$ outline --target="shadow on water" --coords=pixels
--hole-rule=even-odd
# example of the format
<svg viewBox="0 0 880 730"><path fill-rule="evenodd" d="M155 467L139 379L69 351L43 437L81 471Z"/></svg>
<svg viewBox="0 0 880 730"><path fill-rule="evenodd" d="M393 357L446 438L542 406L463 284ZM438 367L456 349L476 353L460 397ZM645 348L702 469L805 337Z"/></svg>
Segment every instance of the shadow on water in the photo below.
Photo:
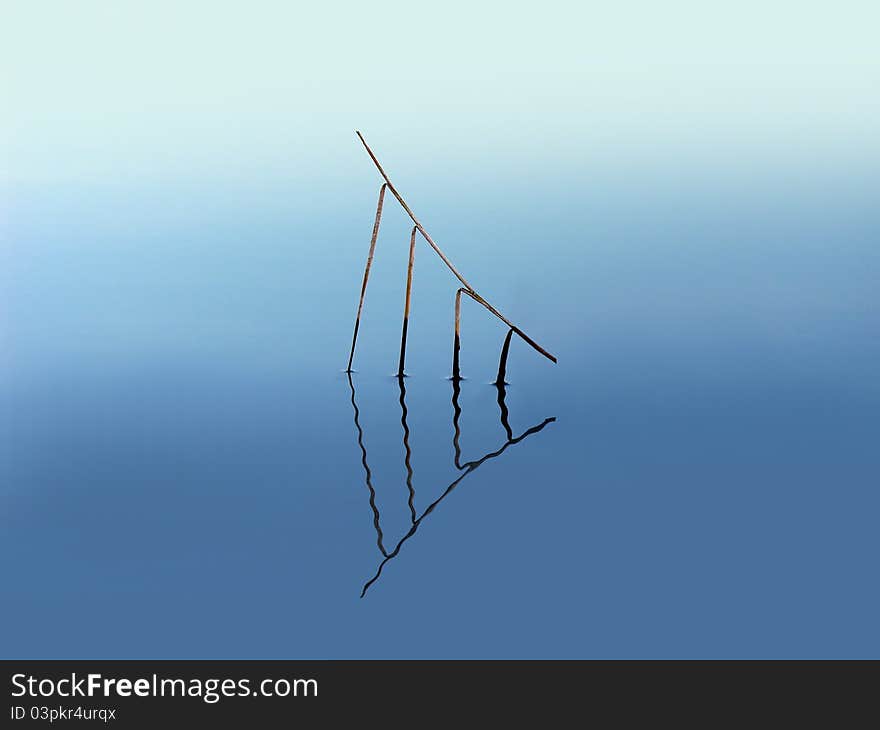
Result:
<svg viewBox="0 0 880 730"><path fill-rule="evenodd" d="M499 457L510 447L539 432L556 419L551 416L514 437L509 421L509 411L506 404L506 385L501 378L495 384L500 414L500 422L506 436L504 443L498 448L475 460L462 462L460 443L461 432L459 423L462 410L459 403L461 389L459 379L452 379L453 433L454 465L462 473L419 515L415 505L416 495L413 483L413 470L411 465L412 451L409 441L410 433L407 420L405 377L397 377L400 392L401 422L403 429L404 461L408 494L408 505L411 516L411 527L390 551L386 548L384 535L381 526L381 516L376 503L376 494L369 466L363 431L360 423L354 383L349 372L348 379L361 457L377 541L378 549L383 557L373 577L364 584L361 594L361 598L379 578L385 565L399 554L404 544L415 535L420 525L449 494L468 476L489 460Z"/></svg>

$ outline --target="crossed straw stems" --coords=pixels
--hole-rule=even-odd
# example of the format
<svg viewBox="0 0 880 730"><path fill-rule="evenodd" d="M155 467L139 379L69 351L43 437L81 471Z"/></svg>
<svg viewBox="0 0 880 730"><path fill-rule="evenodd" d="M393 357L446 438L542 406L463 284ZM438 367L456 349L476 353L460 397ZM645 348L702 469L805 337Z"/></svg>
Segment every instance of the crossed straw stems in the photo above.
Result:
<svg viewBox="0 0 880 730"><path fill-rule="evenodd" d="M420 233L462 285L456 293L455 308L455 326L452 380L461 379L459 365L460 335L460 311L461 295L465 294L484 307L509 327L502 351L496 384L504 383L506 364L512 334L516 334L540 354L555 363L557 359L511 322L474 290L429 235L395 187L360 132L355 131L371 159L385 181L380 189L375 218L362 284L349 359L346 372L351 372L365 295L379 231L386 189L390 190L414 224L411 234L404 314L403 321L399 362L397 376L404 377L404 369L415 250L416 232Z"/></svg>

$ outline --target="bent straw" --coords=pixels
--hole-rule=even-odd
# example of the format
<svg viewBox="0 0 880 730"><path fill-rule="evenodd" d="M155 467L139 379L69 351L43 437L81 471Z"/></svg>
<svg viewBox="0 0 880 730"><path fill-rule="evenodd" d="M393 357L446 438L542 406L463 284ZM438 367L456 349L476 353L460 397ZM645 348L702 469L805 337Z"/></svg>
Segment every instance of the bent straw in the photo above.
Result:
<svg viewBox="0 0 880 730"><path fill-rule="evenodd" d="M397 378L404 378L404 371L408 322L410 310L412 281L415 250L416 236L417 229L414 227L411 234L405 301L404 315L402 328L401 345Z"/></svg>
<svg viewBox="0 0 880 730"><path fill-rule="evenodd" d="M421 224L416 218L415 215L391 182L390 179L360 132L356 130L356 134L362 143L371 159L384 179L388 187L415 225L424 238L440 257L449 269L466 288L473 289L464 278L455 268L451 262L439 248Z"/></svg>
<svg viewBox="0 0 880 730"><path fill-rule="evenodd" d="M497 386L502 387L506 385L505 377L506 375L506 367L511 339L514 332L514 330L510 329L507 334L503 344L500 359L498 372L495 384Z"/></svg>
<svg viewBox="0 0 880 730"><path fill-rule="evenodd" d="M488 308L488 304L472 291L463 287L458 289L456 293L455 304L454 341L453 355L452 380L460 380L459 356L460 352L460 321L461 295L465 294L477 302ZM511 331L516 331L516 327L511 327Z"/></svg>
<svg viewBox="0 0 880 730"><path fill-rule="evenodd" d="M554 363L557 363L557 358L548 352L528 336L518 327L514 325L496 309L481 296L472 290L468 292L476 302L477 301L514 331L517 335L538 352L546 357Z"/></svg>
<svg viewBox="0 0 880 730"><path fill-rule="evenodd" d="M460 342L460 319L461 297L462 293L469 293L469 289L459 288L456 293L455 304L454 329L454 342L453 353L452 376L453 381L461 380L459 364Z"/></svg>
<svg viewBox="0 0 880 730"><path fill-rule="evenodd" d="M356 130L356 134L390 190L413 222L415 226L427 242L435 251L457 279L462 283L471 296L482 304L493 314L500 319L535 350L555 363L557 359L504 317L501 313L480 296L458 271L429 235L395 187L361 133Z"/></svg>
<svg viewBox="0 0 880 730"><path fill-rule="evenodd" d="M385 183L380 189L376 213L367 260L365 268L353 336L349 359L346 372L350 374L354 354L364 300L377 239L383 207L385 191L389 184Z"/></svg>

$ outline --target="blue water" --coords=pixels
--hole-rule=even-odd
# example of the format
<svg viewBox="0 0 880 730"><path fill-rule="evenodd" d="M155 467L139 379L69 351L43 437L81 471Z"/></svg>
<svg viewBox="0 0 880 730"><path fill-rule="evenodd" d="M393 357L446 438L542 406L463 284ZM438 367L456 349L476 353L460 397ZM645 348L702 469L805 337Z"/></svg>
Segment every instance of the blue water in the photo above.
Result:
<svg viewBox="0 0 880 730"><path fill-rule="evenodd" d="M0 655L10 657L880 657L877 517L880 512L880 337L877 180L777 179L724 183L706 179L605 180L586 172L564 180L501 181L481 196L478 183L400 185L428 229L477 290L560 360L556 366L514 339L502 401L493 382L506 329L469 299L462 304L461 393L450 382L455 281L423 241L417 250L405 389L395 380L410 224L388 198L351 381L343 374L378 187L372 176L305 194L276 183L266 189L26 186L12 192L0 257L2 360L0 364Z"/></svg>

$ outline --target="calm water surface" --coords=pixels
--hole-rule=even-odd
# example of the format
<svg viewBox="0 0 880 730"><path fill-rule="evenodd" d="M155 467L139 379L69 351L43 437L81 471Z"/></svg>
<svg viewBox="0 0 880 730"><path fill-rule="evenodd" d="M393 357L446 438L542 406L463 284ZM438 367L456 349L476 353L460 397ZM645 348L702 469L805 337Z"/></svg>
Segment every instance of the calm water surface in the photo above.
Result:
<svg viewBox="0 0 880 730"><path fill-rule="evenodd" d="M309 201L188 192L190 206L168 193L98 189L16 191L2 247L3 358L0 373L0 554L3 657L399 657L878 656L880 463L877 429L880 408L877 213L870 196L832 188L748 190L624 186L610 192L584 178L561 190L510 189L476 207L438 189L410 196L427 227L478 290L560 359L555 366L514 340L504 390L492 385L505 329L470 300L462 304L462 384L450 383L454 281L426 245L417 250L406 380L395 380L409 227L391 205L382 229L352 378L344 368L378 185L351 188L343 216L326 216Z"/></svg>

